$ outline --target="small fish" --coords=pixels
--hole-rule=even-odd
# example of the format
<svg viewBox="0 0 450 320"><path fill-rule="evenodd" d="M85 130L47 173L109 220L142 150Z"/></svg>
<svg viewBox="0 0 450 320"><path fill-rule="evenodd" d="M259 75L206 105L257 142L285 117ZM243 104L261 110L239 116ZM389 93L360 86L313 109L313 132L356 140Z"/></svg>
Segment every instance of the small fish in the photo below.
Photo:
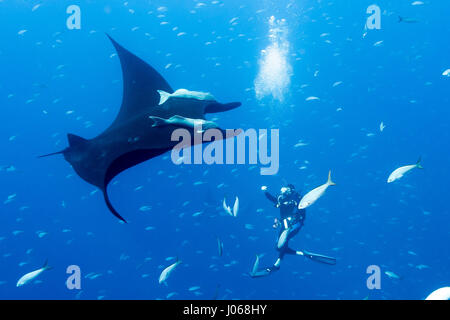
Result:
<svg viewBox="0 0 450 320"><path fill-rule="evenodd" d="M213 297L212 300L217 300L219 292L220 286L220 285L219 283L216 287L216 289Z"/></svg>
<svg viewBox="0 0 450 320"><path fill-rule="evenodd" d="M300 139L298 143L294 145L294 149L295 148L306 146L309 144L307 143L305 143L301 140Z"/></svg>
<svg viewBox="0 0 450 320"><path fill-rule="evenodd" d="M164 269L161 273L159 277L159 284L165 283L163 284L167 285L167 282L166 282L169 277L171 273L178 265L182 263L182 261L177 258L176 262Z"/></svg>
<svg viewBox="0 0 450 320"><path fill-rule="evenodd" d="M450 77L450 69L448 69L446 70L442 73L443 76Z"/></svg>
<svg viewBox="0 0 450 320"><path fill-rule="evenodd" d="M399 276L393 272L391 271L385 271L385 273L389 278L394 279L400 279L400 276Z"/></svg>
<svg viewBox="0 0 450 320"><path fill-rule="evenodd" d="M51 269L51 267L49 267L47 261L46 261L43 266L43 267L39 269L26 274L19 279L16 285L18 287L20 287L26 284L27 284L35 279L43 272L47 270Z"/></svg>
<svg viewBox="0 0 450 320"><path fill-rule="evenodd" d="M380 41L378 41L373 44L373 46L378 47L382 45L384 41L382 40Z"/></svg>
<svg viewBox="0 0 450 320"><path fill-rule="evenodd" d="M398 168L392 172L388 178L387 183L390 183L399 179L403 177L404 175L405 174L411 170L416 168L423 169L423 168L420 163L421 162L421 158L420 157L416 164L412 165L409 165Z"/></svg>
<svg viewBox="0 0 450 320"><path fill-rule="evenodd" d="M414 19L402 17L400 16L398 16L398 22L401 23L399 22L412 23L418 23L419 21Z"/></svg>
<svg viewBox="0 0 450 320"><path fill-rule="evenodd" d="M188 291L195 291L201 288L199 287L201 286L193 286L189 288Z"/></svg>
<svg viewBox="0 0 450 320"><path fill-rule="evenodd" d="M169 98L178 98L193 99L207 101L216 101L216 99L209 93L193 91L191 91L184 89L178 89L173 93L171 94L162 90L157 90L160 95L160 100L159 105L161 105L165 103Z"/></svg>
<svg viewBox="0 0 450 320"><path fill-rule="evenodd" d="M141 206L139 209L140 211L145 212L151 210L151 207L149 206Z"/></svg>
<svg viewBox="0 0 450 320"><path fill-rule="evenodd" d="M237 217L237 216L239 209L239 199L236 195L235 202L233 208L233 216L236 217Z"/></svg>
<svg viewBox="0 0 450 320"><path fill-rule="evenodd" d="M42 231L38 231L36 232L39 238L42 238L48 234L47 232Z"/></svg>
<svg viewBox="0 0 450 320"><path fill-rule="evenodd" d="M200 211L196 212L191 216L196 217L202 214L203 212L204 211Z"/></svg>
<svg viewBox="0 0 450 320"><path fill-rule="evenodd" d="M332 186L336 185L331 179L331 171L329 171L328 179L326 183L314 189L306 194L301 200L298 206L298 209L303 209L308 207L318 200L325 192L329 186Z"/></svg>
<svg viewBox="0 0 450 320"><path fill-rule="evenodd" d="M84 277L89 279L92 280L93 280L102 276L102 274L100 273L91 273L86 276Z"/></svg>
<svg viewBox="0 0 450 320"><path fill-rule="evenodd" d="M32 8L32 12L33 12L38 9L41 5L42 4L38 4L36 5Z"/></svg>
<svg viewBox="0 0 450 320"><path fill-rule="evenodd" d="M228 213L230 216L235 217L237 216L239 209L239 200L237 196L236 195L235 201L233 206L233 210L232 211L231 207L226 204L226 200L224 197L223 203L223 207L226 213Z"/></svg>
<svg viewBox="0 0 450 320"><path fill-rule="evenodd" d="M226 204L226 200L224 197L223 202L223 208L225 211L227 213L232 216L233 216L233 214L230 207Z"/></svg>
<svg viewBox="0 0 450 320"><path fill-rule="evenodd" d="M428 265L420 264L421 265L417 265L416 268L420 270L430 268Z"/></svg>
<svg viewBox="0 0 450 320"><path fill-rule="evenodd" d="M381 122L379 128L381 133L382 131L383 133L383 131L385 128L386 127L383 122Z"/></svg>
<svg viewBox="0 0 450 320"><path fill-rule="evenodd" d="M222 256L223 254L223 242L219 239L221 238L217 237L218 249L219 256Z"/></svg>

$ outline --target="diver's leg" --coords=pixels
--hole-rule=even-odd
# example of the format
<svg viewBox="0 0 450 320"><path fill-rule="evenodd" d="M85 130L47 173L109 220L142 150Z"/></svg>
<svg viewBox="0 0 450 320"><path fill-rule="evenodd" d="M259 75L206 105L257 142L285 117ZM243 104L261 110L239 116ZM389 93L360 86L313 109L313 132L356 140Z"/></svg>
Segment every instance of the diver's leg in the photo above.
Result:
<svg viewBox="0 0 450 320"><path fill-rule="evenodd" d="M250 276L254 278L257 277L263 277L268 275L274 271L276 271L280 269L281 260L282 260L285 254L284 249L287 248L283 240L280 248L280 238L285 230L281 229L278 235L278 241L277 248L276 248L279 253L279 255L277 259L274 264L270 267L266 267L265 269L256 272L250 273ZM284 236L286 240L287 238L286 233Z"/></svg>
<svg viewBox="0 0 450 320"><path fill-rule="evenodd" d="M297 252L289 247L288 244L290 239L294 237L300 230L301 226L292 229L291 228L282 230L280 230L278 237L278 242L277 251L279 251L279 256L278 258L273 265L273 266L266 269L269 272L276 271L280 269L281 262L284 257L285 254L289 254L293 255L297 254ZM284 236L285 240L284 241L280 241L280 237ZM283 234L283 233L287 233L287 235L284 235Z"/></svg>
<svg viewBox="0 0 450 320"><path fill-rule="evenodd" d="M274 264L270 267L268 267L260 271L254 272L255 273L250 273L250 275L252 278L261 277L267 276L273 272L279 270L280 268L281 261L284 255L285 254L280 254L278 258Z"/></svg>
<svg viewBox="0 0 450 320"><path fill-rule="evenodd" d="M289 227L288 229L284 229L280 230L277 240L277 250L281 252L286 245L287 244L290 232L290 231Z"/></svg>
<svg viewBox="0 0 450 320"><path fill-rule="evenodd" d="M296 255L298 251L292 249L287 245L289 245L289 241L296 235L297 235L301 228L301 226L295 228L290 232L288 236L283 250L285 254Z"/></svg>
<svg viewBox="0 0 450 320"><path fill-rule="evenodd" d="M280 269L281 262L283 258L286 253L285 251L281 249L281 251L279 248L279 255L277 259L273 265L273 266L266 269L267 270L270 272L276 271Z"/></svg>

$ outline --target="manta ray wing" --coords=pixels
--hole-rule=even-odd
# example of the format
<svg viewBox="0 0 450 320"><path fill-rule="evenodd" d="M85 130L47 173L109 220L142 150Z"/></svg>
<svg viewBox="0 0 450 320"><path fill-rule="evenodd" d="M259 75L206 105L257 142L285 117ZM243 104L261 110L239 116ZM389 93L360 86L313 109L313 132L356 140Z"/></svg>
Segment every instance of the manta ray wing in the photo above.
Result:
<svg viewBox="0 0 450 320"><path fill-rule="evenodd" d="M170 148L166 149L161 149L135 150L124 154L119 157L113 161L106 171L104 179L104 185L101 189L103 193L105 202L108 208L116 217L125 222L126 221L115 209L111 203L108 194L107 189L108 185L112 179L120 173L138 164L158 156L170 150Z"/></svg>
<svg viewBox="0 0 450 320"><path fill-rule="evenodd" d="M175 92L164 78L152 67L141 59L117 43L114 39L107 35L111 41L115 48L119 57L122 69L123 81L123 95L121 107L117 117L108 130L137 115L144 111L147 107L157 106L160 100L160 96L157 90L162 90L171 93Z"/></svg>
<svg viewBox="0 0 450 320"><path fill-rule="evenodd" d="M108 35L119 56L123 77L123 92L122 103L118 115L110 127L93 139L87 139L68 133L69 146L63 150L49 155L60 154L71 164L77 175L87 182L98 187L103 193L106 204L110 211L119 219L126 222L122 216L116 211L110 201L107 190L109 184L113 178L122 172L136 165L160 155L172 149L178 143L171 140L171 135L173 131L180 127L189 129L193 136L194 128L194 119L204 118L204 108L196 108L194 101L185 101L180 105L171 105L170 109L158 108L160 98L159 89L172 94L174 91L162 76L151 66L121 46ZM224 104L214 103L208 108L208 112L218 112L230 110L241 105L238 103ZM159 122L168 120L168 124L161 126L155 125L156 116L160 118Z"/></svg>

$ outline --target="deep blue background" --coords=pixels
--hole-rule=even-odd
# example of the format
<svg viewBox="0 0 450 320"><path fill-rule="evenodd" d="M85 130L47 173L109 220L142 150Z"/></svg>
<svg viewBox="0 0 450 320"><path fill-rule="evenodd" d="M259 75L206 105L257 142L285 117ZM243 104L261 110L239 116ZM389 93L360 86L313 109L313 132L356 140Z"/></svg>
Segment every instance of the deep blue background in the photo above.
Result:
<svg viewBox="0 0 450 320"><path fill-rule="evenodd" d="M284 1L204 1L205 6L198 7L198 1L98 1L46 1L33 13L32 8L41 1L0 0L0 166L15 166L15 171L0 170L0 299L163 299L173 292L172 299L212 299L219 284L219 299L422 299L437 288L450 285L448 185L449 177L449 80L441 75L450 65L449 25L450 5L449 1L425 0L423 6L411 6L412 1L375 1L382 9L382 30L371 31L363 38L366 9L373 1ZM117 115L122 93L121 68L105 32L159 70L174 88L210 91L221 101L243 101L241 108L215 116L223 128L280 128L280 172L274 176L260 176L258 167L250 165L174 166L167 155L134 167L117 177L109 189L112 202L130 223L121 225L108 211L99 191L79 178L61 156L37 159L38 155L61 150L67 145L66 132L90 139L104 130ZM257 254L263 254L262 265L274 263L276 232L270 227L277 212L260 192L260 185L268 185L274 194L287 180L305 192L325 182L329 168L338 186L329 189L324 197L307 211L306 225L291 246L338 257L338 264L332 268L296 257L286 257L279 273L261 280L247 277ZM252 87L258 71L260 51L268 45L268 20L271 15L288 20L290 48L289 60L293 68L290 90L283 103L268 99L257 101ZM386 184L387 175L398 166L414 163L422 155L424 170L414 172L396 183ZM40 267L47 258L54 269L41 275L38 282L17 289L15 283L24 274ZM67 265L80 265L83 277L81 293L65 288ZM382 290L372 291L366 289L366 267L374 263L382 268ZM78 3L82 12L82 30L66 30L66 7ZM242 206L236 220L225 214L220 206L224 195L230 202L237 195ZM184 263L170 276L167 287L157 283L160 272L178 256ZM218 258L216 236L224 241L224 256ZM418 23L398 23L397 15L418 19ZM392 271L401 276L400 280L388 278L383 272ZM308 96L319 96L321 101L304 101ZM378 129L381 120L388 126L382 133ZM299 139L309 145L294 149ZM17 194L13 202L3 203L11 194ZM151 205L151 211L141 212L139 207ZM90 273L101 274L95 279L84 278ZM188 291L191 286L201 286L198 291ZM160 6L168 7L166 12L157 12ZM238 16L234 27L229 21ZM40 239L37 232L48 233Z"/></svg>

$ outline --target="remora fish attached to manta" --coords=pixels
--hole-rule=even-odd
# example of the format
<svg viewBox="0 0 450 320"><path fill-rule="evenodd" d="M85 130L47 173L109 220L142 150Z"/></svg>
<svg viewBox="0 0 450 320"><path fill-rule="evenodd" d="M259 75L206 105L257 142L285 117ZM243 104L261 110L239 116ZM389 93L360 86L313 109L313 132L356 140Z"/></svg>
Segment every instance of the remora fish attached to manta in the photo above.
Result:
<svg viewBox="0 0 450 320"><path fill-rule="evenodd" d="M192 99L206 101L215 101L216 99L209 93L199 92L195 91L191 91L184 89L178 89L173 93L171 94L162 90L157 90L160 95L160 100L159 105L160 105L164 104L167 100L171 98L174 99Z"/></svg>
<svg viewBox="0 0 450 320"><path fill-rule="evenodd" d="M174 93L174 91L162 76L152 67L120 45L108 36L117 51L121 63L123 79L123 96L120 110L115 120L104 132L92 139L85 139L73 134L68 134L69 147L61 151L47 155L63 154L64 158L69 162L80 177L87 182L98 187L103 193L106 204L110 211L119 219L126 222L114 208L108 197L107 188L112 179L122 172L138 164L163 154L174 147L176 143L171 141L171 133L179 128L188 128L192 130L195 123L194 119L205 120L205 114L227 111L238 107L242 104L238 102L223 104L218 102L210 95L196 92L189 94ZM168 93L176 98L167 97L164 103L160 105L162 95ZM217 128L213 123L207 122L210 127ZM200 95L206 99L199 99Z"/></svg>
<svg viewBox="0 0 450 320"><path fill-rule="evenodd" d="M299 204L298 209L303 209L310 206L311 205L319 199L325 192L329 186L333 186L336 185L331 179L331 171L329 171L328 179L326 183L314 189L306 194L301 200Z"/></svg>
<svg viewBox="0 0 450 320"><path fill-rule="evenodd" d="M46 261L43 266L43 267L39 269L28 273L21 277L18 281L16 285L18 287L22 286L32 281L36 278L43 272L47 270L51 269L51 267L49 267L47 261Z"/></svg>

